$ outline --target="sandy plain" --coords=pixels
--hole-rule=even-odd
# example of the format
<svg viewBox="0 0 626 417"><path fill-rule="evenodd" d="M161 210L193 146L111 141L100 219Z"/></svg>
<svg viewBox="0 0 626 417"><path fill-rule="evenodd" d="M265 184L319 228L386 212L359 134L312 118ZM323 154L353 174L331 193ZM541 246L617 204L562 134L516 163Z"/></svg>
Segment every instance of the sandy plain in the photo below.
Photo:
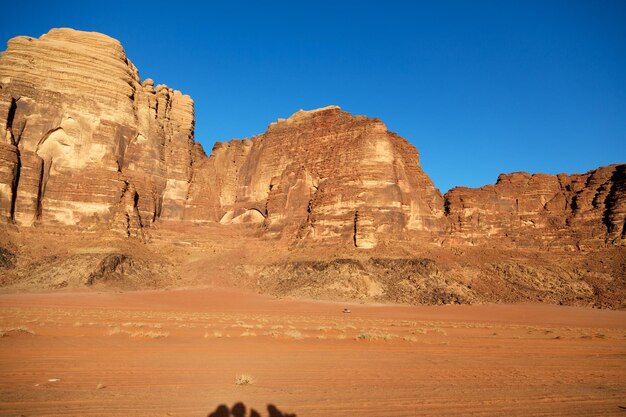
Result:
<svg viewBox="0 0 626 417"><path fill-rule="evenodd" d="M538 304L437 306L369 305L280 299L233 290L209 288L165 291L116 292L61 292L0 295L0 416L208 416L222 403L230 407L238 401L266 416L268 404L300 417L315 416L626 416L626 312ZM253 376L254 384L235 385L235 377L244 374ZM346 306L352 313L341 313Z"/></svg>

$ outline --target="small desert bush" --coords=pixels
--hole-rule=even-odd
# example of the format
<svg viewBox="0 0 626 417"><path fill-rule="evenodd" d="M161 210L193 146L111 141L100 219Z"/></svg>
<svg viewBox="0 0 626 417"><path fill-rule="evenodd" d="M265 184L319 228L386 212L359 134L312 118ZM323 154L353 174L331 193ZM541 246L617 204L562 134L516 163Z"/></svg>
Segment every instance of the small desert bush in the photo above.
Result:
<svg viewBox="0 0 626 417"><path fill-rule="evenodd" d="M284 337L296 339L302 339L305 337L300 331L296 330L284 330L286 331L270 330L272 331L264 332L263 335L265 336L269 336L275 338Z"/></svg>
<svg viewBox="0 0 626 417"><path fill-rule="evenodd" d="M31 334L35 334L32 330L27 327L23 326L13 326L15 327L3 328L5 329L0 329L0 337L4 337L8 335L8 333L13 332L18 332Z"/></svg>
<svg viewBox="0 0 626 417"><path fill-rule="evenodd" d="M124 333L129 334L130 332L123 330L119 327L115 327L108 331L108 335L115 335Z"/></svg>
<svg viewBox="0 0 626 417"><path fill-rule="evenodd" d="M251 329L255 328L255 326L251 324L247 324L242 322L238 322L235 324L231 325L232 328L236 328Z"/></svg>
<svg viewBox="0 0 626 417"><path fill-rule="evenodd" d="M158 338L164 338L170 335L169 334L168 332L158 331L150 330L152 331L145 331L133 332L129 335L132 337L149 338L155 339Z"/></svg>
<svg viewBox="0 0 626 417"><path fill-rule="evenodd" d="M235 380L235 384L238 385L250 385L255 383L256 382L255 378L251 375L247 374L239 374L241 375L236 375Z"/></svg>
<svg viewBox="0 0 626 417"><path fill-rule="evenodd" d="M379 332L374 332L364 331L359 334L356 338L358 340L383 340L387 341L392 339L394 337L392 334Z"/></svg>
<svg viewBox="0 0 626 417"><path fill-rule="evenodd" d="M154 339L159 338L163 338L169 336L170 333L156 330L137 331L133 332L132 331L124 330L119 327L115 327L108 331L108 335L126 334L127 335L134 338L150 338Z"/></svg>
<svg viewBox="0 0 626 417"><path fill-rule="evenodd" d="M122 327L131 327L144 328L142 327L161 329L162 327L163 326L159 323L155 323L135 322L127 322L122 324Z"/></svg>
<svg viewBox="0 0 626 417"><path fill-rule="evenodd" d="M304 336L300 331L293 329L289 329L291 330L286 330L283 334L285 335L284 336L295 339L302 339L305 337Z"/></svg>
<svg viewBox="0 0 626 417"><path fill-rule="evenodd" d="M447 336L447 332L444 330L440 328L435 328L434 330L435 332L440 334L444 336Z"/></svg>

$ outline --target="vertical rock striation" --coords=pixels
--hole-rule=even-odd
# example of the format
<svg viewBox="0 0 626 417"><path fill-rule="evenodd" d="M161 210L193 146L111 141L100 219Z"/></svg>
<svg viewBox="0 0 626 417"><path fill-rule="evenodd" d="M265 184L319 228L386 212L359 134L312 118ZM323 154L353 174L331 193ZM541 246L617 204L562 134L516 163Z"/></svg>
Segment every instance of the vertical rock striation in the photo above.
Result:
<svg viewBox="0 0 626 417"><path fill-rule="evenodd" d="M39 38L19 37L10 40L0 60L0 157L0 216L27 227L36 223L88 227L106 224L119 225L113 220L121 210L126 210L133 219L127 224L148 225L161 216L165 218L180 218L191 176L191 155L193 147L193 101L187 96L163 86L154 87L149 79L141 85L137 70L127 58L119 42L105 35L65 29L54 29ZM127 210L129 189L137 195L132 198L136 207Z"/></svg>
<svg viewBox="0 0 626 417"><path fill-rule="evenodd" d="M264 134L245 140L216 145L209 159L208 165L211 172L207 177L207 183L197 187L192 198L200 198L200 190L208 190L206 206L214 207L214 219L224 224L260 223L269 235L300 239L309 238L316 241L351 243L360 248L370 248L376 245L379 236L399 236L410 230L436 234L443 226L443 198L419 165L419 157L416 149L394 133L389 132L381 121L363 116L353 116L333 106L311 111L299 111L287 119L272 124Z"/></svg>
<svg viewBox="0 0 626 417"><path fill-rule="evenodd" d="M140 237L155 221L237 224L258 228L264 235L293 242L312 242L372 248L383 240L420 239L475 244L495 239L523 246L625 244L626 238L626 165L609 165L581 175L502 174L496 184L476 189L457 187L443 197L420 166L418 151L404 139L389 131L381 120L348 114L335 106L300 112L270 125L266 133L247 139L216 144L209 158L194 140L194 105L190 97L147 79L142 82L119 42L102 34L55 28L39 38L19 37L10 40L0 59L0 220L26 227L36 225L61 225L87 229L109 227L126 236Z"/></svg>
<svg viewBox="0 0 626 417"><path fill-rule="evenodd" d="M450 190L445 196L446 215L450 220L452 235L463 240L477 243L487 238L509 238L518 243L527 246L547 244L576 245L594 242L598 243L623 244L625 237L624 224L626 217L626 165L611 165L592 170L585 174L565 175L530 174L521 172L500 175L496 184L474 189L459 187Z"/></svg>

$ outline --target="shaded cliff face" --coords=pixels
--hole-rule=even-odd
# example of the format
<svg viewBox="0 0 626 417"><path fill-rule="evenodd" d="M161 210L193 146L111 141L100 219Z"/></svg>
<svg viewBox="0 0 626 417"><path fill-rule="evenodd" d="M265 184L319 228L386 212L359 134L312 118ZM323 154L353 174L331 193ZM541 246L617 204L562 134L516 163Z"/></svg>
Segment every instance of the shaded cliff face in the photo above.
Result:
<svg viewBox="0 0 626 417"><path fill-rule="evenodd" d="M19 37L12 39L0 60L0 159L2 166L0 173L0 216L23 226L30 226L36 223L86 227L108 224L128 234L136 234L159 217L169 218L181 216L191 171L191 154L193 147L193 100L165 86L154 87L151 79L140 85L137 70L127 58L119 42L102 34L81 32L70 29L54 29L39 38Z"/></svg>

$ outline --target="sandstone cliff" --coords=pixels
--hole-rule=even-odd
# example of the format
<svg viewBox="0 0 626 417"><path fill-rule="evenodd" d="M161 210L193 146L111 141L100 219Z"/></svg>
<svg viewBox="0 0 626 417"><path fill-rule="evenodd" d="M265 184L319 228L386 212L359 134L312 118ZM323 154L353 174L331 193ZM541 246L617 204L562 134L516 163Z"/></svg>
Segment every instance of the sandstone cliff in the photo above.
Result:
<svg viewBox="0 0 626 417"><path fill-rule="evenodd" d="M603 242L619 244L624 243L625 193L625 165L606 166L584 175L533 175L521 173L500 176L497 184L476 189L455 188L444 199L420 166L417 149L388 129L380 120L349 114L334 106L311 111L299 111L287 119L272 123L264 134L248 139L216 144L209 158L193 139L194 129L193 101L187 96L147 79L143 83L118 41L101 34L56 28L38 39L19 37L11 40L0 62L0 217L22 226L57 224L82 228L108 227L136 237L157 220L257 225L265 236L285 239L291 242L308 241L373 248L380 239L417 239L477 243L484 239L503 238L520 246L553 243L573 245Z"/></svg>
<svg viewBox="0 0 626 417"><path fill-rule="evenodd" d="M2 163L0 177L0 216L23 226L38 224L55 224L85 228L107 224L127 234L136 234L160 217L175 218L180 217L191 173L194 116L192 99L162 85L155 87L150 79L141 85L137 70L127 58L119 42L102 34L81 32L69 29L54 29L39 38L19 37L10 40L0 60L0 159Z"/></svg>
<svg viewBox="0 0 626 417"><path fill-rule="evenodd" d="M260 223L268 236L348 243L367 249L376 245L377 235L399 235L408 230L435 232L443 229L443 198L420 167L416 149L388 130L381 121L361 116L354 117L334 107L299 113L271 125L266 133L252 139L216 145L209 159L193 140L193 103L190 98L161 85L155 88L149 79L140 84L138 73L117 41L101 34L56 29L38 39L19 37L11 40L0 61L0 116L3 141L0 150L2 161L0 216L19 225L56 224L86 228L108 225L129 235L139 235L157 219L230 224Z"/></svg>
<svg viewBox="0 0 626 417"><path fill-rule="evenodd" d="M442 196L420 165L418 150L375 118L352 115L335 106L300 112L271 124L265 133L246 139L216 144L208 157L194 138L194 110L192 98L146 78L143 82L118 41L101 34L57 28L37 39L25 37L12 38L0 61L0 286L16 288L100 285L133 288L224 283L281 295L421 303L434 303L532 300L616 308L626 308L626 164L601 167L582 175L502 174L496 184L474 189L459 187Z"/></svg>
<svg viewBox="0 0 626 417"><path fill-rule="evenodd" d="M389 131L381 121L344 112L335 106L311 111L299 111L287 119L272 124L264 134L245 140L216 145L206 165L207 171L204 178L192 186L189 199L196 201L204 199L206 206L213 208L212 219L224 224L259 223L268 236L352 244L357 247L370 248L376 245L377 236L399 236L410 230L433 233L443 229L443 198L419 165L417 150L403 139Z"/></svg>
<svg viewBox="0 0 626 417"><path fill-rule="evenodd" d="M446 216L450 220L452 235L472 243L478 243L486 239L504 238L523 246L576 246L594 244L624 244L626 237L625 223L626 219L626 164L602 167L584 174L568 175L564 174L554 175L518 173L500 175L496 184L474 189L458 187L449 191L445 197Z"/></svg>

